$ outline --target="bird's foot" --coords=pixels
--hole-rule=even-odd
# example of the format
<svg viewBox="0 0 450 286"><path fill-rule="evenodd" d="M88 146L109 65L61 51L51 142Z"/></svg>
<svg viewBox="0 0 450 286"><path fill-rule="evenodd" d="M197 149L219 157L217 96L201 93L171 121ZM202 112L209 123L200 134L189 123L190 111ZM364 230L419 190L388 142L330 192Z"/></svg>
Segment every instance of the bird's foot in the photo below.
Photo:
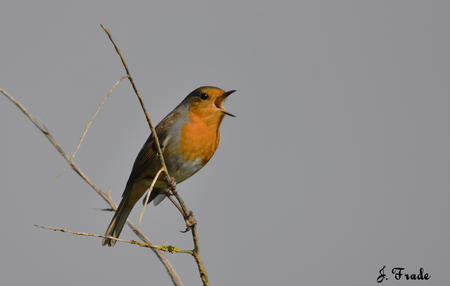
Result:
<svg viewBox="0 0 450 286"><path fill-rule="evenodd" d="M176 181L173 177L169 177L168 181L169 185L169 188L171 191L176 189Z"/></svg>
<svg viewBox="0 0 450 286"><path fill-rule="evenodd" d="M176 191L176 182L174 178L173 177L169 177L168 184L169 185L167 189L164 190L166 191L164 191L167 197L173 196L174 194L175 189Z"/></svg>
<svg viewBox="0 0 450 286"><path fill-rule="evenodd" d="M185 233L191 230L197 223L197 222L194 216L192 211L189 211L184 217L186 225L186 229L183 231L180 232Z"/></svg>

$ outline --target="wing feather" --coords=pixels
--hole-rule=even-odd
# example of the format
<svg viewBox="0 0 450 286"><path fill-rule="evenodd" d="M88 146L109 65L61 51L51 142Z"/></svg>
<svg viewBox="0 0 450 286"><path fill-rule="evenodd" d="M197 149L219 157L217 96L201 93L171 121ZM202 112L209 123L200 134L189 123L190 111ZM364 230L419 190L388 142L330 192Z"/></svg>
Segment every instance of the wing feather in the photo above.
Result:
<svg viewBox="0 0 450 286"><path fill-rule="evenodd" d="M161 167L161 164L157 154L157 148L155 144L155 140L153 134L150 134L137 156L135 161L125 189L121 197L127 196L134 183L143 179L151 181ZM178 112L172 112L167 116L157 125L156 130L163 154L170 138L170 128L176 119L180 116Z"/></svg>

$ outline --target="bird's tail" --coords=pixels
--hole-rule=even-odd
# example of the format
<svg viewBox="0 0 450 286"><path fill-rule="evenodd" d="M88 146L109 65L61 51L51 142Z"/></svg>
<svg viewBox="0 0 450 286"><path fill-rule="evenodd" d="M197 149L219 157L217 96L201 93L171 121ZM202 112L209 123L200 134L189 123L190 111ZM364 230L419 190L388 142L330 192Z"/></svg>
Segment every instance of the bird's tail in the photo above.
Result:
<svg viewBox="0 0 450 286"><path fill-rule="evenodd" d="M118 207L105 233L105 236L109 236L113 237L118 238L123 228L132 209L132 206L129 206L127 198L123 198ZM103 238L102 245L114 246L117 241L109 238Z"/></svg>

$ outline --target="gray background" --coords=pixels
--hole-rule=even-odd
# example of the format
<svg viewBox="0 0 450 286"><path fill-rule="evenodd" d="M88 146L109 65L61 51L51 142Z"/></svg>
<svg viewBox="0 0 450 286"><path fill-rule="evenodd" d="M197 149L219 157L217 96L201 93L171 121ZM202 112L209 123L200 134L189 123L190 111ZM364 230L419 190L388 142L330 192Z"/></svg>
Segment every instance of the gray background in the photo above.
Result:
<svg viewBox="0 0 450 286"><path fill-rule="evenodd" d="M412 273L423 267L433 278L423 283L388 280L385 285L445 285L450 283L449 179L450 163L449 149L450 4L446 1L245 1L153 1L141 2L119 1L28 2L3 0L1 4L0 31L0 85L18 99L47 126L68 153L72 153L86 123L112 84L123 75L121 63L99 25L106 24L122 49L153 119L156 123L197 86L206 85L238 90L225 105L239 117L226 118L222 125L220 147L210 163L195 176L179 186L179 190L198 219L202 254L213 285L375 285L379 269L384 265L405 267ZM79 237L36 229L32 224L41 224L103 234L113 214L97 211L106 204L70 170L57 180L52 180L66 164L38 130L3 95L0 99L0 179L2 183L0 217L0 281L3 285L169 285L171 281L152 252L120 243L114 248L101 247L99 239ZM75 161L104 191L110 189L114 198L119 199L138 151L148 135L146 121L128 83L124 82L115 91L94 123ZM191 235L178 233L185 226L173 206L166 202L148 209L141 227L157 243L168 243L187 248L191 246ZM197 270L190 256L168 255L186 285L200 285ZM130 217L136 221L141 209L137 207ZM134 239L128 228L121 236Z"/></svg>

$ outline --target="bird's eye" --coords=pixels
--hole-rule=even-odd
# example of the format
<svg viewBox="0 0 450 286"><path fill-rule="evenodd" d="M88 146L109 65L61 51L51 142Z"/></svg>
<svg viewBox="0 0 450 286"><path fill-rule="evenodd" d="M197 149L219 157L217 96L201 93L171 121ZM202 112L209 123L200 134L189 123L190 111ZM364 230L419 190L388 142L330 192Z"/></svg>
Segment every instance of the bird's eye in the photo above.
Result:
<svg viewBox="0 0 450 286"><path fill-rule="evenodd" d="M205 93L202 93L200 96L201 99L204 100L208 99L209 96Z"/></svg>

